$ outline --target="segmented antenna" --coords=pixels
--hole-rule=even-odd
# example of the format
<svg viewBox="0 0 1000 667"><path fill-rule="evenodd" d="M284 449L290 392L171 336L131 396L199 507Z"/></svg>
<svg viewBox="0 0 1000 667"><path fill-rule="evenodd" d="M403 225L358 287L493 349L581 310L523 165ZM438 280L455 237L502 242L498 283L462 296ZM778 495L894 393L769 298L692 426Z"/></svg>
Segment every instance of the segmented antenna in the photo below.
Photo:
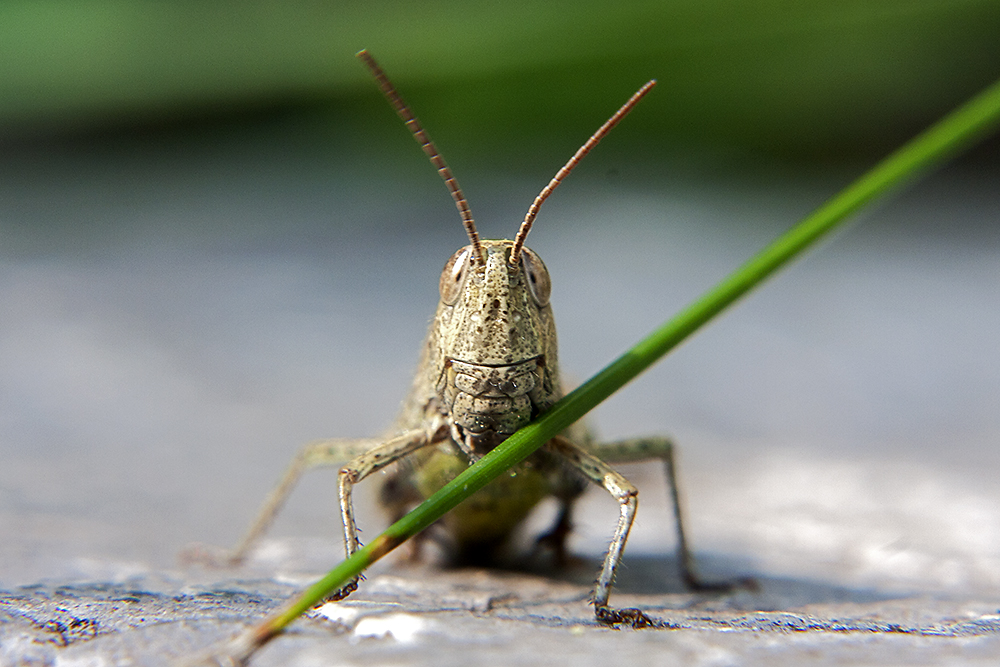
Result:
<svg viewBox="0 0 1000 667"><path fill-rule="evenodd" d="M650 80L637 91L625 104L602 125L557 173L553 179L542 190L529 208L515 238L509 260L510 265L517 265L520 259L521 249L541 205L584 156L597 145L602 138L629 113L632 109L652 87L656 85L656 80Z"/></svg>
<svg viewBox="0 0 1000 667"><path fill-rule="evenodd" d="M474 257L479 263L485 265L485 261L478 233L468 204L454 176L435 146L409 108L402 99L384 72L367 50L362 50L356 54L364 63L377 81L384 95L402 119L440 174L453 197L473 247Z"/></svg>

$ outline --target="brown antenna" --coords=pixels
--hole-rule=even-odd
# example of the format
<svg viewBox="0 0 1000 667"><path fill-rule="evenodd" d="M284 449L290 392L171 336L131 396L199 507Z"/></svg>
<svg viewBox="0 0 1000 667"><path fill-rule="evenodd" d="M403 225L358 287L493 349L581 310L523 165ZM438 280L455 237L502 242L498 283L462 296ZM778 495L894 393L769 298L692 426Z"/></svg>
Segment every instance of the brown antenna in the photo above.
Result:
<svg viewBox="0 0 1000 667"><path fill-rule="evenodd" d="M409 108L402 99L384 72L367 50L361 50L356 54L364 63L377 81L385 96L409 129L445 182L455 202L473 247L474 257L480 264L486 265L480 241L469 206L454 176L435 146Z"/></svg>
<svg viewBox="0 0 1000 667"><path fill-rule="evenodd" d="M625 117L650 89L656 84L656 80L650 80L637 91L623 106L602 125L557 173L555 177L542 190L529 208L514 240L509 260L510 265L515 265L519 262L521 249L541 205L576 165L621 119Z"/></svg>

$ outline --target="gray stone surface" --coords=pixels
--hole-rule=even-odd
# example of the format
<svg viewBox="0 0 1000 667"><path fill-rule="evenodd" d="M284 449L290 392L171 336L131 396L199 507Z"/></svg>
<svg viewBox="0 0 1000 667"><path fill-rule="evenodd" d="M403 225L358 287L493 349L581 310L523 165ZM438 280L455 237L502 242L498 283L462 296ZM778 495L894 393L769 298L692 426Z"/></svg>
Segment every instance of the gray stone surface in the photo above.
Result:
<svg viewBox="0 0 1000 667"><path fill-rule="evenodd" d="M340 559L331 475L319 473L304 482L251 565L236 572L181 570L174 556L189 541L232 544L297 447L316 437L369 435L387 427L406 386L434 302L439 268L463 239L453 208L431 169L420 183L397 180L378 156L328 153L279 134L235 136L207 142L13 148L0 162L0 665L164 665L219 641L258 619ZM591 492L581 507L571 547L585 562L567 571L528 573L408 568L390 557L342 607L301 620L254 658L257 665L693 664L698 665L995 665L1000 607L1000 383L1000 212L995 167L969 162L941 172L878 210L769 283L598 410L593 421L607 438L665 432L677 436L693 545L700 565L711 578L755 576L762 588L729 596L687 595L676 581L663 479L639 465L622 469L643 491L614 603L641 606L678 627L661 631L610 630L593 624L586 598L617 510L607 497ZM580 378L594 372L847 181L845 173L797 174L773 165L680 161L654 165L604 164L596 152L592 171L581 170L547 204L529 241L551 270L563 365ZM509 236L539 184L532 178L473 172L461 176L485 236ZM369 538L381 525L371 485L359 490L360 522ZM545 526L553 508L543 506L524 539Z"/></svg>
<svg viewBox="0 0 1000 667"><path fill-rule="evenodd" d="M957 600L931 596L886 596L794 581L759 580L760 592L719 597L678 593L622 593L615 598L619 604L640 605L671 625L664 630L612 630L596 625L587 602L588 585L533 575L474 570L443 573L433 570L374 575L353 598L315 610L254 656L253 665L369 664L456 665L481 664L605 664L610 658L642 665L674 660L702 664L994 664L1000 645L1000 614L996 600ZM126 583L23 587L0 596L0 659L6 664L172 665L221 643L279 605L296 588L266 580L234 580L205 586L141 578ZM623 584L626 590L643 583L641 576Z"/></svg>

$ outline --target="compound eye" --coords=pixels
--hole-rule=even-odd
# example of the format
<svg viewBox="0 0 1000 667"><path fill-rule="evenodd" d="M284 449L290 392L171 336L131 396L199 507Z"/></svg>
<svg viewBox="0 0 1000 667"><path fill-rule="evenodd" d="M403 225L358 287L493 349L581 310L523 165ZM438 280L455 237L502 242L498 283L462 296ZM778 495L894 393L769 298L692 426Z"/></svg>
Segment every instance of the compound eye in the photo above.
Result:
<svg viewBox="0 0 1000 667"><path fill-rule="evenodd" d="M541 259L532 251L525 247L521 251L521 258L530 293L537 305L544 306L548 304L551 292L551 283L548 271Z"/></svg>
<svg viewBox="0 0 1000 667"><path fill-rule="evenodd" d="M467 246L454 253L444 267L440 277L439 286L440 295L443 303L447 305L454 305L457 301L459 296L471 263L472 251L471 246Z"/></svg>

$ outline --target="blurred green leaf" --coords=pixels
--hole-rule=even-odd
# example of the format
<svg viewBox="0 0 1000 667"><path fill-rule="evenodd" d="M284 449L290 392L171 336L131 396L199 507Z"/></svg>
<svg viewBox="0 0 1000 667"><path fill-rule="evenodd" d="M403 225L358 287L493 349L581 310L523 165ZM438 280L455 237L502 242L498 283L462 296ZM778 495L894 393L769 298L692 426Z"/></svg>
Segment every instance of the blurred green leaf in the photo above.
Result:
<svg viewBox="0 0 1000 667"><path fill-rule="evenodd" d="M618 142L661 147L704 143L811 156L878 153L897 142L1000 74L1000 3L995 1L841 0L798 4L775 0L679 0L664 2L476 2L179 2L100 0L27 0L0 4L0 127L7 136L122 126L278 107L310 107L320 102L351 106L378 95L352 56L362 47L375 53L430 128L446 124L457 139L487 150L587 134L647 78L659 78L662 88L648 104L655 108L623 126Z"/></svg>

